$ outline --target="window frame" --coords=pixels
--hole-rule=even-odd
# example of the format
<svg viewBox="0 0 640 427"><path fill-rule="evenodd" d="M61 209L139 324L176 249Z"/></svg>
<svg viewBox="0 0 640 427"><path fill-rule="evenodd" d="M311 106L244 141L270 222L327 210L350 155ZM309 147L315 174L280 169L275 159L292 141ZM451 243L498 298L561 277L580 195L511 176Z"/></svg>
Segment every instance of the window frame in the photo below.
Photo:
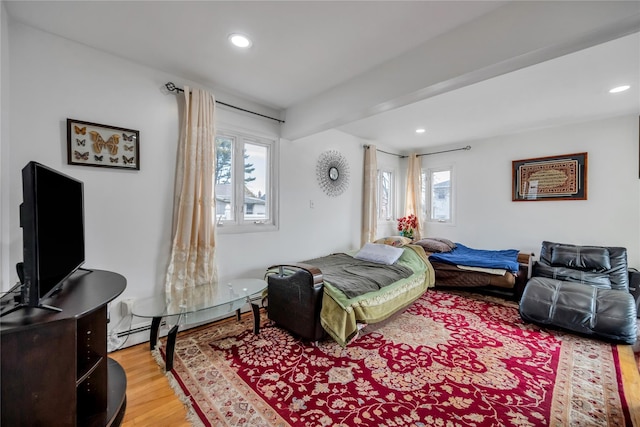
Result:
<svg viewBox="0 0 640 427"><path fill-rule="evenodd" d="M231 219L227 220L220 218L215 214L217 232L223 234L243 233L269 231L276 231L279 227L279 199L278 195L279 183L278 175L279 143L279 138L273 135L260 134L250 131L226 127L216 131L215 138L221 137L233 139L231 165ZM244 160L245 144L249 144L266 147L267 151L266 167L265 171L267 182L265 186L267 220L245 219L244 204L244 197L240 198L236 196L244 194L245 167ZM216 205L220 202L216 199Z"/></svg>
<svg viewBox="0 0 640 427"><path fill-rule="evenodd" d="M455 168L453 164L439 166L426 168L422 168L423 184L423 197L424 201L423 212L424 219L428 223L436 224L455 225L456 213L456 205L455 201L456 197L455 182ZM447 220L432 218L432 199L433 189L432 182L434 173L444 172L448 171L450 175L449 196L449 219Z"/></svg>
<svg viewBox="0 0 640 427"><path fill-rule="evenodd" d="M379 168L377 175L377 201L378 199L377 208L377 219L378 223L388 223L396 221L397 200L396 181L396 173L395 169L387 168ZM389 214L386 218L382 217L381 207L382 193L382 189L383 175L386 173L390 174L390 181L389 185L390 193L388 204Z"/></svg>

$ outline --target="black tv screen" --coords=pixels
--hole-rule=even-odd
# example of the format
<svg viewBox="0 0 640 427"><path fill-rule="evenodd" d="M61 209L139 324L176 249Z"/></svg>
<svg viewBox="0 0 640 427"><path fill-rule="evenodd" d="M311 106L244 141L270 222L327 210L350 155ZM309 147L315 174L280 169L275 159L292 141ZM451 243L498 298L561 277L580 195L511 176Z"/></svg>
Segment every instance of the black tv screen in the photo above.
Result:
<svg viewBox="0 0 640 427"><path fill-rule="evenodd" d="M84 216L83 186L82 182L41 164L31 161L22 169L23 189L23 202L20 208L21 227L23 228L23 253L24 283L29 306L39 306L41 300L49 296L60 286L62 282L82 265L85 259Z"/></svg>

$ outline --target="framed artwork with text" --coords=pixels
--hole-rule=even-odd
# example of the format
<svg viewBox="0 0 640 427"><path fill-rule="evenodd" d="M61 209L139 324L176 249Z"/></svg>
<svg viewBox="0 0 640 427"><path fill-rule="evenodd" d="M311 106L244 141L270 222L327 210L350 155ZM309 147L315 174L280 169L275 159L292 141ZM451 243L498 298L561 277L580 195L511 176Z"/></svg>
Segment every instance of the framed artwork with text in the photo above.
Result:
<svg viewBox="0 0 640 427"><path fill-rule="evenodd" d="M588 152L518 160L512 161L512 201L542 201L565 200L587 200L587 166Z"/></svg>

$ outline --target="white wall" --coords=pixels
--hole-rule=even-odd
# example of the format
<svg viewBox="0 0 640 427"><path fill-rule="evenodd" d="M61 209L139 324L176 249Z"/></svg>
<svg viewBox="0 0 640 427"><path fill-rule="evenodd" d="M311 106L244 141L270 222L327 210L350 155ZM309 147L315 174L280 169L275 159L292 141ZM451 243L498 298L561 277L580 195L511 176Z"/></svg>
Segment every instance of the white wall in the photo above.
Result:
<svg viewBox="0 0 640 427"><path fill-rule="evenodd" d="M627 247L630 266L640 267L640 181L638 177L638 116L627 116L471 142L472 150L423 157L423 167L453 164L455 168L457 199L457 220L454 226L435 224L428 226L427 235L447 237L472 247L492 249L514 248L539 253L540 243L544 240L568 243ZM588 152L588 201L559 201L511 202L512 160L567 154L579 152Z"/></svg>
<svg viewBox="0 0 640 427"><path fill-rule="evenodd" d="M18 207L22 200L20 169L29 161L35 160L82 180L85 185L86 267L116 271L124 275L129 282L122 298L141 298L163 289L170 244L175 156L179 134L180 96L164 93L160 88L168 81L181 82L185 80L10 21L9 30L10 98L3 92L3 112L9 110L9 123L3 120L3 162L9 167L1 173L9 178L2 183L3 195L8 194L8 203L2 206L2 217L7 218L8 230L3 230L2 241L11 251L2 253L3 263L12 266L22 260L22 231L19 225ZM217 261L221 281L236 277L261 277L269 265L285 261L298 261L336 251L354 248L359 241L362 176L362 143L342 133L329 131L295 143L283 140L280 144L280 231L232 235L219 233L217 240ZM140 171L99 168L66 164L66 118L113 125L140 131ZM315 179L315 166L319 153L329 149L339 149L349 160L351 167L351 184L345 194L333 199L322 193ZM278 139L279 125L267 119L258 118L221 107L217 109L217 126L254 130L261 135ZM2 291L7 289L18 280L14 267L2 277ZM112 305L113 325L120 317L117 303ZM213 90L219 100L229 100ZM314 200L315 208L310 208L309 201ZM9 108L4 107L6 97Z"/></svg>
<svg viewBox="0 0 640 427"><path fill-rule="evenodd" d="M9 127L9 57L8 18L4 2L0 0L0 119L0 234L3 238L0 241L0 283L2 284L0 290L8 289L10 284L9 245L8 239L4 239L4 236L8 235L9 229L9 217L6 212L8 208L9 200Z"/></svg>

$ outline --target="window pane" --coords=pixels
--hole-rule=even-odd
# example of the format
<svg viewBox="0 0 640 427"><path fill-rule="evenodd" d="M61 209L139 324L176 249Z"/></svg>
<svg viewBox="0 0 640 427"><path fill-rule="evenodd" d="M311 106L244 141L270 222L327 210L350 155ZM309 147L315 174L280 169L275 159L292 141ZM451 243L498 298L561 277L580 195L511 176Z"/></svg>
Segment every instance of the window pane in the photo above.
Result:
<svg viewBox="0 0 640 427"><path fill-rule="evenodd" d="M427 198L428 192L427 186L429 185L430 181L427 176L427 172L421 171L421 200L422 214L423 214L422 218L427 218L427 214L426 211L428 206L428 202Z"/></svg>
<svg viewBox="0 0 640 427"><path fill-rule="evenodd" d="M268 218L268 201L266 191L268 185L268 175L267 171L268 159L268 146L245 143L244 148L244 220L264 220Z"/></svg>
<svg viewBox="0 0 640 427"><path fill-rule="evenodd" d="M217 220L233 220L233 181L232 177L233 167L233 153L234 139L229 137L215 137L216 153L215 186L216 204L216 216Z"/></svg>
<svg viewBox="0 0 640 427"><path fill-rule="evenodd" d="M216 221L222 233L244 232L246 230L259 230L264 231L277 229L277 184L278 170L272 163L277 158L278 146L276 140L239 133L233 130L224 130L215 137L216 170L214 175L216 196Z"/></svg>
<svg viewBox="0 0 640 427"><path fill-rule="evenodd" d="M379 188L379 207L378 218L382 220L392 220L392 172L388 171L380 171Z"/></svg>
<svg viewBox="0 0 640 427"><path fill-rule="evenodd" d="M451 172L450 170L431 172L431 219L438 221L449 221L451 218Z"/></svg>

